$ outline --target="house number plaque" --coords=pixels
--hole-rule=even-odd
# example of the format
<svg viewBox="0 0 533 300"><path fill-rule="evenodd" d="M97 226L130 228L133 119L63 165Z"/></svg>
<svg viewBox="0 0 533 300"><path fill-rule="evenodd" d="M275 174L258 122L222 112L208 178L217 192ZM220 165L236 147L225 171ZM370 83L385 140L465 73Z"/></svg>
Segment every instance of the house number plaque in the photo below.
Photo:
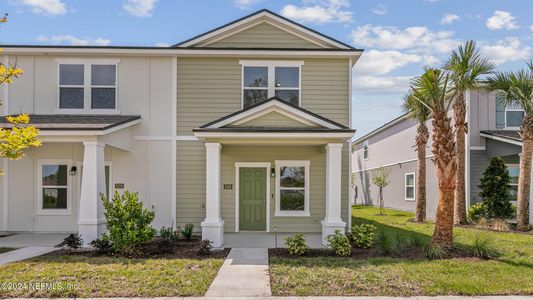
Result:
<svg viewBox="0 0 533 300"><path fill-rule="evenodd" d="M115 183L115 189L124 189L124 183Z"/></svg>
<svg viewBox="0 0 533 300"><path fill-rule="evenodd" d="M231 190L233 188L232 184L224 184L223 187L225 190Z"/></svg>

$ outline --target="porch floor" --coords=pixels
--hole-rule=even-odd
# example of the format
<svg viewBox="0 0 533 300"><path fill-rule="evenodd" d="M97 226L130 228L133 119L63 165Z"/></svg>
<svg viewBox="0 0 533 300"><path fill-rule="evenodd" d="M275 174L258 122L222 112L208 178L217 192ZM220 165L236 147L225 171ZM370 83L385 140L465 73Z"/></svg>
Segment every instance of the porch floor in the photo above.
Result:
<svg viewBox="0 0 533 300"><path fill-rule="evenodd" d="M63 233L15 233L15 234L3 237L0 237L0 247L16 248L31 247L53 247L61 242L69 234Z"/></svg>
<svg viewBox="0 0 533 300"><path fill-rule="evenodd" d="M257 232L239 232L237 233L224 233L224 243L223 247L230 248L275 248L275 233ZM322 237L321 233L304 233L307 243L310 248L323 248L322 241ZM285 239L294 233L277 233L277 245L280 249L285 247Z"/></svg>

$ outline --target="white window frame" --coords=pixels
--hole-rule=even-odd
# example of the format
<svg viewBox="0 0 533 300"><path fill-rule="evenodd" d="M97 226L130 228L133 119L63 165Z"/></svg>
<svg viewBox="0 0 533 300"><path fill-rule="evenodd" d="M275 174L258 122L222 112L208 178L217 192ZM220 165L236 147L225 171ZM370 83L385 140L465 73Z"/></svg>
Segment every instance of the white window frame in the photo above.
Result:
<svg viewBox="0 0 533 300"><path fill-rule="evenodd" d="M415 172L408 172L410 173L405 173L404 178L404 193L405 201L416 201L416 177ZM408 187L412 187L413 189L413 196L412 198L408 198L407 195L407 189ZM407 177L412 175L413 177L413 184L412 186L407 184Z"/></svg>
<svg viewBox="0 0 533 300"><path fill-rule="evenodd" d="M363 158L364 160L368 160L369 156L369 141L367 140L365 140L363 144Z"/></svg>
<svg viewBox="0 0 533 300"><path fill-rule="evenodd" d="M525 112L523 109L519 108L509 108L507 105L505 108L504 115L504 119L505 125L504 130L516 130L520 129L520 126L507 126L507 112L524 112L524 116L525 116Z"/></svg>
<svg viewBox="0 0 533 300"><path fill-rule="evenodd" d="M36 170L37 178L36 193L37 197L36 198L37 215L46 215L50 216L57 215L72 215L72 177L69 173L72 166L72 160L66 159L37 159ZM67 188L67 209L42 209L43 201L42 189L48 187L42 185L42 169L43 165L67 165L67 186L49 186L55 188Z"/></svg>
<svg viewBox="0 0 533 300"><path fill-rule="evenodd" d="M57 102L56 113L73 114L120 114L118 99L119 99L118 92L118 72L120 60L116 59L56 59L57 67ZM66 109L60 107L60 87L75 87L84 89L84 108L80 109ZM91 109L91 98L92 88L115 88L115 109ZM84 85L82 86L60 85L60 65L84 65ZM113 86L92 85L92 80L91 76L92 70L91 65L115 65L115 85Z"/></svg>
<svg viewBox="0 0 533 300"><path fill-rule="evenodd" d="M310 193L310 160L275 160L275 187L276 191L275 200L275 217L310 217L310 210L309 205L310 201L309 197ZM301 190L301 188L281 188L280 183L280 167L305 167L304 194L304 211L289 211L280 209L280 189L289 190Z"/></svg>
<svg viewBox="0 0 533 300"><path fill-rule="evenodd" d="M507 169L507 171L510 167L517 168L518 168L519 170L520 166L519 164L508 164L506 163L505 165ZM512 186L516 186L518 189L518 183L514 184L515 183L511 184L511 183L508 185ZM511 203L516 205L517 201L516 200L512 200L510 201Z"/></svg>
<svg viewBox="0 0 533 300"><path fill-rule="evenodd" d="M299 92L298 98L299 100L298 106L302 107L301 106L302 101L301 96L301 87L302 85L301 80L301 76L302 72L301 67L305 63L302 61L260 61L240 60L239 62L241 66L241 109L244 109L244 89L267 90L267 99L275 96L276 90L298 90ZM275 67L299 67L299 72L298 87L281 87L279 88L275 87ZM268 82L267 87L244 87L244 67L266 67L268 70Z"/></svg>

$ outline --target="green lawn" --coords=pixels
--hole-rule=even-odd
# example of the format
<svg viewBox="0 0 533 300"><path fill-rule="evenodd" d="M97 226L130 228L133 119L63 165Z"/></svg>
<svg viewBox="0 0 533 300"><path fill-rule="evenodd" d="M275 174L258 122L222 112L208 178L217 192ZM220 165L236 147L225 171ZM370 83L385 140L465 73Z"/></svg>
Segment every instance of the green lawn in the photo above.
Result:
<svg viewBox="0 0 533 300"><path fill-rule="evenodd" d="M0 247L0 254L3 253L8 252L16 249L14 248L12 248Z"/></svg>
<svg viewBox="0 0 533 300"><path fill-rule="evenodd" d="M279 296L346 296L350 295L371 296L457 295L492 295L515 294L533 294L533 235L528 234L497 232L489 232L468 228L455 228L455 243L464 246L470 246L477 235L489 236L500 255L496 260L484 260L473 258L461 258L429 261L425 259L414 259L379 257L363 259L328 257L305 257L296 259L271 257L271 284L273 294ZM408 222L414 214L393 210L386 210L386 216L376 216L378 209L371 207L354 206L353 211L353 222L361 222L372 223L378 226L378 230L386 232L392 236L398 236L425 241L429 240L433 231L433 224L420 224Z"/></svg>
<svg viewBox="0 0 533 300"><path fill-rule="evenodd" d="M20 262L13 263L0 267L0 283L14 282L23 284L48 283L56 283L61 284L63 288L47 289L25 286L15 290L9 290L5 286L0 287L0 298L17 297L118 297L141 296L151 297L170 296L203 296L216 275L223 262L223 258L191 259L134 259L98 256L92 257L81 255L63 255L51 254Z"/></svg>

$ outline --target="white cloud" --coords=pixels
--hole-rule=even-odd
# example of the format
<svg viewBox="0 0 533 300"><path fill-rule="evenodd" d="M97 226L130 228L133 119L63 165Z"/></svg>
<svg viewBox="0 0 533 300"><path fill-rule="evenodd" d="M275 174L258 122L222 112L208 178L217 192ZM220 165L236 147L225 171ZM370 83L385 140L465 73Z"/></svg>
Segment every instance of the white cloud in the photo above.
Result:
<svg viewBox="0 0 533 300"><path fill-rule="evenodd" d="M505 11L498 11L498 10L494 12L494 15L487 19L486 24L487 28L491 30L499 30L503 29L510 30L519 28L515 21L515 17L510 13Z"/></svg>
<svg viewBox="0 0 533 300"><path fill-rule="evenodd" d="M133 16L142 17L147 17L151 16L153 11L155 7L155 2L156 4L157 0L126 0L126 1L123 5L123 9Z"/></svg>
<svg viewBox="0 0 533 300"><path fill-rule="evenodd" d="M405 49L415 52L431 52L446 53L455 48L460 42L453 38L454 33L451 31L440 31L434 32L426 27L409 27L402 29L392 26L375 26L367 24L356 28L351 34L352 43L356 45L386 49L400 50Z"/></svg>
<svg viewBox="0 0 533 300"><path fill-rule="evenodd" d="M529 27L532 32L533 30L533 25L532 25Z"/></svg>
<svg viewBox="0 0 533 300"><path fill-rule="evenodd" d="M445 25L447 24L451 24L455 22L460 20L460 17L458 15L452 14L445 14L441 19L441 24Z"/></svg>
<svg viewBox="0 0 533 300"><path fill-rule="evenodd" d="M155 46L158 47L170 47L170 45L171 44L167 43L161 42L163 43L156 43Z"/></svg>
<svg viewBox="0 0 533 300"><path fill-rule="evenodd" d="M334 22L341 23L351 22L353 13L346 10L350 5L349 1L345 0L304 0L301 7L290 4L284 6L281 11L282 15L295 21L315 23L321 24Z"/></svg>
<svg viewBox="0 0 533 300"><path fill-rule="evenodd" d="M253 5L262 1L263 0L233 0L234 5L239 8L242 9L247 9L251 7Z"/></svg>
<svg viewBox="0 0 533 300"><path fill-rule="evenodd" d="M381 15L386 15L387 13L387 6L383 4L378 4L377 6L372 9L372 11L374 14Z"/></svg>
<svg viewBox="0 0 533 300"><path fill-rule="evenodd" d="M480 43L480 50L483 55L490 59L497 64L501 64L509 61L524 60L528 59L531 54L532 49L531 47L522 45L519 39L515 37L509 37L492 44L484 43Z"/></svg>
<svg viewBox="0 0 533 300"><path fill-rule="evenodd" d="M60 0L19 0L17 3L21 5L30 7L32 12L35 14L42 15L52 16L65 14L67 12L65 3Z"/></svg>
<svg viewBox="0 0 533 300"><path fill-rule="evenodd" d="M361 94L388 94L403 93L407 93L412 76L376 76L366 75L364 76L354 76L353 85L353 89L354 93Z"/></svg>
<svg viewBox="0 0 533 300"><path fill-rule="evenodd" d="M37 41L42 42L54 44L64 44L80 46L106 46L110 44L111 40L98 37L96 38L90 38L88 37L80 38L70 35L56 35L48 37L42 35L37 37Z"/></svg>
<svg viewBox="0 0 533 300"><path fill-rule="evenodd" d="M414 63L435 64L438 60L434 57L430 55L407 54L394 50L383 51L377 50L368 50L363 53L354 68L355 73L359 75L383 75L391 72L397 69Z"/></svg>

